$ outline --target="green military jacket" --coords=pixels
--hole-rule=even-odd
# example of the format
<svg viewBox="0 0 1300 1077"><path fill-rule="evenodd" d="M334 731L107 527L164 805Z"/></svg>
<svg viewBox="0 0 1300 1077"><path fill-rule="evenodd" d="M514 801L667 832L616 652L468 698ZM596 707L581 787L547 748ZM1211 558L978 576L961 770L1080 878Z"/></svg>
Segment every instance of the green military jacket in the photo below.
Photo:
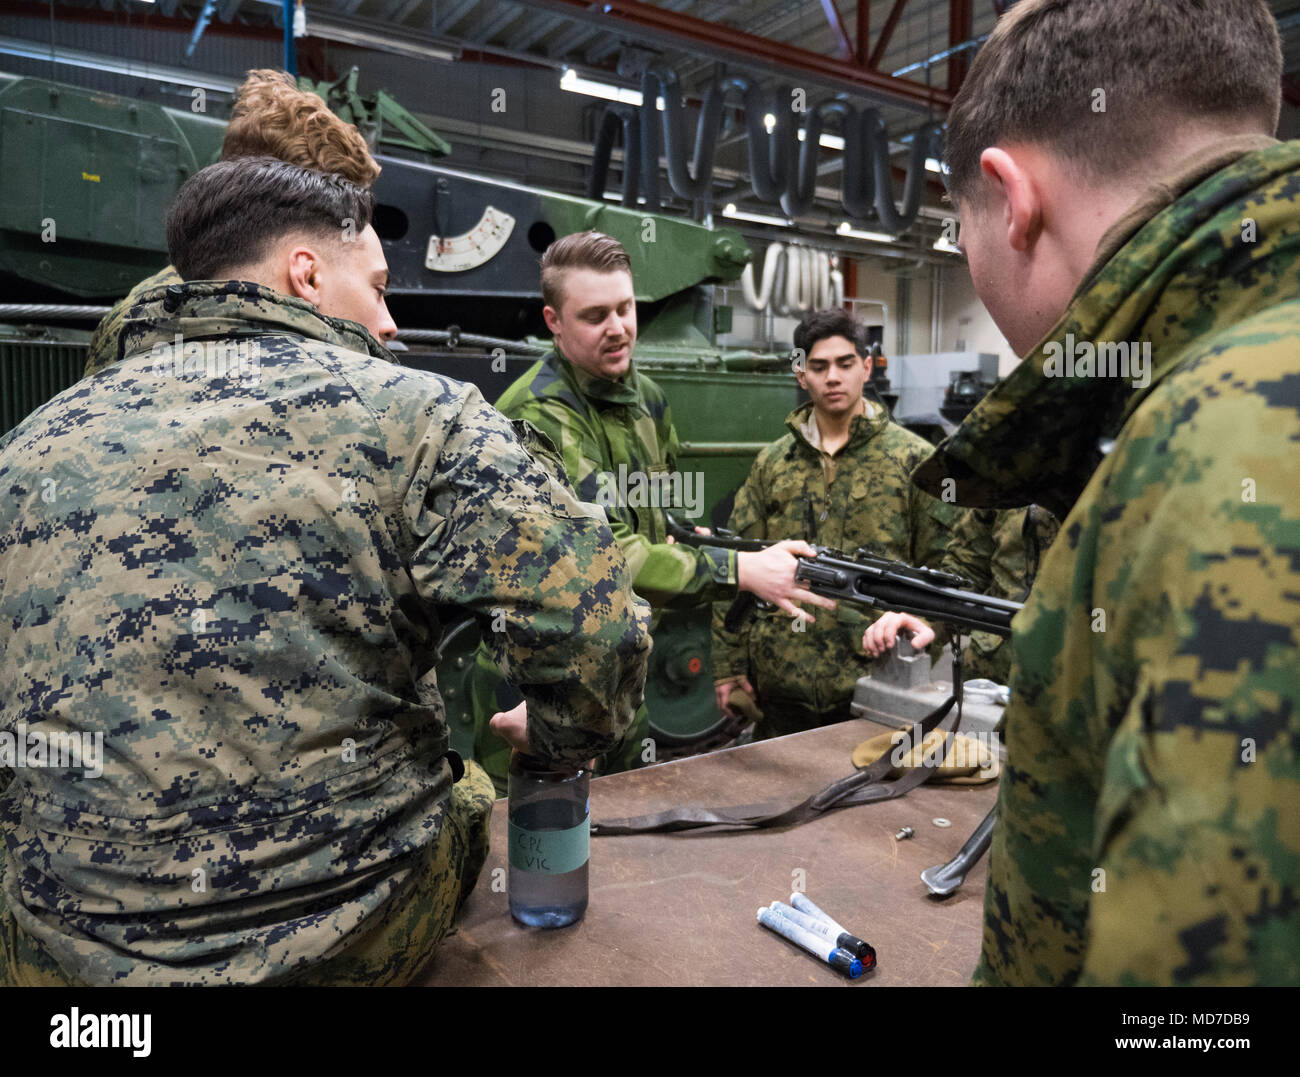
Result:
<svg viewBox="0 0 1300 1077"><path fill-rule="evenodd" d="M97 325L88 348L87 361L83 376L89 376L124 357L122 333L123 327L133 308L145 294L160 286L182 283L182 279L173 266L169 265L135 285L127 295L116 303Z"/></svg>
<svg viewBox="0 0 1300 1077"><path fill-rule="evenodd" d="M1012 699L1006 718L1006 750L986 895L983 952L974 980L982 984L1151 984L1218 985L1300 983L1300 375L1300 143L1247 137L1185 164L1103 237L1094 267L1056 327L915 475L928 490L953 477L961 504L1042 503L1062 517L1062 530L1013 629ZM1079 343L1150 345L1151 367L1135 376L1099 377L1085 366L1060 374L1062 348L1087 358Z"/></svg>
<svg viewBox="0 0 1300 1077"><path fill-rule="evenodd" d="M852 552L862 545L883 556L916 565L939 568L969 577L981 567L977 550L964 546L963 529L966 513L915 488L909 472L930 453L930 443L893 422L880 404L865 400L865 414L852 418L848 443L834 456L833 478L820 450L812 403L806 403L786 417L787 434L761 451L736 497L729 527L747 539L799 539ZM711 658L716 679L747 673L761 700L783 700L822 713L843 708L852 696L857 679L869 671L871 661L862 652L860 639L875 615L842 601L834 612L812 608L816 623L804 626L774 606L758 612L735 633L725 630L724 619L730 603L719 602L715 607Z"/></svg>
<svg viewBox="0 0 1300 1077"><path fill-rule="evenodd" d="M14 779L0 799L5 905L62 966L91 984L266 983L340 952L406 891L443 823L453 777L444 707L428 673L445 610L468 610L482 622L495 658L529 701L529 735L535 754L576 766L620 740L632 722L645 678L649 616L603 517L528 453L511 425L470 386L401 366L358 324L324 317L306 303L243 281L161 287L141 297L123 323L124 358L52 399L0 442L0 682L4 689L0 752L8 740ZM34 765L32 751L53 736L92 738L79 758L65 745L59 767Z"/></svg>
<svg viewBox="0 0 1300 1077"><path fill-rule="evenodd" d="M548 436L559 450L567 475L581 499L605 507L612 531L633 572L635 590L655 608L692 608L736 592L736 553L713 548L666 544L665 501L673 495L672 478L699 481L700 476L681 476L676 469L680 447L664 392L648 377L633 368L618 383L594 377L554 351L528 369L497 401L497 408L513 419L524 419Z"/></svg>

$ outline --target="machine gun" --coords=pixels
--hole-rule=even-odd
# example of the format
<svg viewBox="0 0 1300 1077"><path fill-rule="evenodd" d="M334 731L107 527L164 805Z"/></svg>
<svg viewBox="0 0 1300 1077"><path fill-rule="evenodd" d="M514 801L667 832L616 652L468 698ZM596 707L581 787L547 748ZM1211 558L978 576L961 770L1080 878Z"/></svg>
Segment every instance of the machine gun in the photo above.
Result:
<svg viewBox="0 0 1300 1077"><path fill-rule="evenodd" d="M960 576L886 559L860 546L852 557L833 549L814 545L816 558L799 558L795 576L813 593L882 611L894 610L966 630L988 631L1007 638L1010 634L1010 621L1024 604L970 592L971 583ZM989 846L997 815L993 808L950 862L927 869L920 876L935 897L945 897L956 891ZM744 539L723 528L705 537L666 513L668 531L675 541L696 546L707 545L744 552L763 550L774 542ZM868 772L859 772L781 816L746 821L751 826L792 823L802 820L820 799L831 804ZM760 600L748 592L741 594L727 614L726 628L734 632ZM962 675L958 642L954 638L954 696L960 721ZM634 828L604 826L597 833L636 832ZM697 812L700 821L727 822L725 817ZM692 822L673 819L668 825L686 828Z"/></svg>
<svg viewBox="0 0 1300 1077"><path fill-rule="evenodd" d="M1023 606L1019 602L986 596L970 590L972 583L957 575L886 559L860 546L853 556L829 547L814 546L816 558L799 558L795 578L815 594L877 610L908 613L928 621L946 624L967 631L986 631L1008 638L1012 618ZM705 537L666 512L669 534L679 543L754 553L776 543L767 541L743 539L723 528ZM746 591L733 604L726 618L726 628L734 632L760 601Z"/></svg>

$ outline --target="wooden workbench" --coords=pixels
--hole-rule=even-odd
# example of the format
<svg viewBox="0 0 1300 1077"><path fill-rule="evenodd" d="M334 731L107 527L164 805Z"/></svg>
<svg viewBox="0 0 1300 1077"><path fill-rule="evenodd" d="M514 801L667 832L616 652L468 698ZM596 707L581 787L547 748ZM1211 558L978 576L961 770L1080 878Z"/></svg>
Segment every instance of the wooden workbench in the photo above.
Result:
<svg viewBox="0 0 1300 1077"><path fill-rule="evenodd" d="M510 918L504 886L493 889L493 870L506 867L506 801L498 801L491 822L491 852L456 933L444 943L422 980L431 985L623 986L628 985L964 985L978 960L987 856L957 893L942 901L931 897L918 876L922 869L950 860L996 800L997 782L977 787L923 786L896 800L847 808L788 830L747 833L592 837L589 904L584 921L564 929L526 929ZM691 803L720 808L774 800L777 807L792 805L850 771L853 746L883 729L863 719L592 781L590 810L594 821L639 815ZM801 880L806 895L878 951L878 968L852 982L755 922L756 909L774 900L786 901ZM900 842L893 837L904 826L912 826L916 836ZM936 816L952 821L948 829L934 826Z"/></svg>

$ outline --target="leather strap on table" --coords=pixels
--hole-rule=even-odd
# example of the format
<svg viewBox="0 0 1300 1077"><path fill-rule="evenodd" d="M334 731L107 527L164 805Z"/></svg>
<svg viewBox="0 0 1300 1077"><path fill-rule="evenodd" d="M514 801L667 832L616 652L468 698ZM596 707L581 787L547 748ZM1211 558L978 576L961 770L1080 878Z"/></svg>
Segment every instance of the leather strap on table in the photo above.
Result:
<svg viewBox="0 0 1300 1077"><path fill-rule="evenodd" d="M947 753L947 748L933 762L911 769L895 781L881 781L883 777L894 769L891 753L887 753L868 767L837 781L794 807L773 813L769 804L746 805L717 810L695 807L683 807L643 816L591 823L590 832L593 836L681 832L710 827L728 828L720 833L794 826L839 808L896 798L925 782L936 772ZM919 742L936 729L949 735L960 722L959 688L948 700L921 720ZM959 671L954 683L961 685Z"/></svg>

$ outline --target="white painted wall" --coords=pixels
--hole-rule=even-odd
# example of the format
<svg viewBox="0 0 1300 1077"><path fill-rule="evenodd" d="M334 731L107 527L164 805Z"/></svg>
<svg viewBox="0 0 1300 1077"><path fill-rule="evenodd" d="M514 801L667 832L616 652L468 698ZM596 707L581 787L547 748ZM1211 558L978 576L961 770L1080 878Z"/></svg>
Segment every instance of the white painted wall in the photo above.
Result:
<svg viewBox="0 0 1300 1077"><path fill-rule="evenodd" d="M999 356L999 376L1006 376L1020 361L976 295L965 263L955 262L953 266L945 269L941 297L940 330L940 351L972 351L993 353Z"/></svg>

